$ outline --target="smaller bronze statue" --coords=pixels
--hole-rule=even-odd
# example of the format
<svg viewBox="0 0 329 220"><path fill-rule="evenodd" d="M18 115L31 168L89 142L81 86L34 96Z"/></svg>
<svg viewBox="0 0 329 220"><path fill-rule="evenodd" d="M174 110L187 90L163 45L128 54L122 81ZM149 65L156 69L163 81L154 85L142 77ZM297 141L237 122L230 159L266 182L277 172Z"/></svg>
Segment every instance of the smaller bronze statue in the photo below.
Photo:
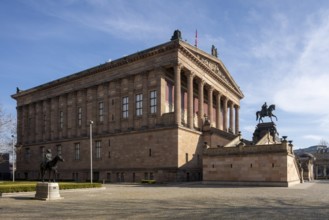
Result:
<svg viewBox="0 0 329 220"><path fill-rule="evenodd" d="M45 155L44 161L40 164L40 171L42 182L44 182L44 177L47 170L48 172L48 182L50 182L51 174L53 175L53 182L55 182L56 176L58 172L57 171L57 164L60 160L62 162L65 160L59 155L57 155L53 160L52 157L51 151L52 150L48 149L46 154Z"/></svg>
<svg viewBox="0 0 329 220"><path fill-rule="evenodd" d="M217 50L217 49L213 44L211 50L211 55L217 57L218 57Z"/></svg>
<svg viewBox="0 0 329 220"><path fill-rule="evenodd" d="M273 104L268 107L267 108L267 103L265 102L262 106L262 107L261 111L257 111L256 114L256 120L259 120L259 123L264 121L261 119L264 117L270 117L271 122L273 122L272 117L275 117L277 121L278 120L276 116L272 113L275 109L275 105Z"/></svg>
<svg viewBox="0 0 329 220"><path fill-rule="evenodd" d="M178 30L175 30L172 37L171 38L171 42L173 40L177 40L177 39L181 40L182 39L182 35L180 30L176 29Z"/></svg>

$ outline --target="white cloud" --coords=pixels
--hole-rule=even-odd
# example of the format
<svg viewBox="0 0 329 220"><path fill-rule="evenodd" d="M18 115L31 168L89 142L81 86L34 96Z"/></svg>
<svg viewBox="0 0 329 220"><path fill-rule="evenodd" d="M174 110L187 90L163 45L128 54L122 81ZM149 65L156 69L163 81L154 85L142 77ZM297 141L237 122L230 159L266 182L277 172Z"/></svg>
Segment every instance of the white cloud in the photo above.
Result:
<svg viewBox="0 0 329 220"><path fill-rule="evenodd" d="M322 136L318 135L305 135L301 137L304 139L311 140L316 142L320 142L323 138Z"/></svg>
<svg viewBox="0 0 329 220"><path fill-rule="evenodd" d="M329 67L328 63L329 55L329 23L322 23L315 29L308 33L306 45L301 52L299 57L295 62L291 69L291 72L287 72L288 76L281 81L277 94L276 92L274 99L280 106L282 108L287 111L300 113L319 114L317 115L329 114L328 110L329 106L329 89L328 85L329 81ZM327 15L322 18L323 21L328 21L329 16Z"/></svg>

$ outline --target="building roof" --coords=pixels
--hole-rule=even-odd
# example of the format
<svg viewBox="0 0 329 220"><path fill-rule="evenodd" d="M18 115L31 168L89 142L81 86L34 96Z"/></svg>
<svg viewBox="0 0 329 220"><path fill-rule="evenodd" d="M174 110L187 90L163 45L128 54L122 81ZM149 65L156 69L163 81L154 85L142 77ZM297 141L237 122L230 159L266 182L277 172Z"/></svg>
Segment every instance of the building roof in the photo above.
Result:
<svg viewBox="0 0 329 220"><path fill-rule="evenodd" d="M205 52L196 47L189 44L185 42L180 39L176 39L170 41L130 55L84 70L49 82L26 90L17 91L17 93L12 95L12 98L17 99L24 96L38 91L47 89L58 86L58 85L72 81L88 76L120 67L125 65L130 64L139 60L170 51L176 51L182 54L187 57L191 60L199 67L205 72L212 77L218 82L223 85L229 90L240 98L240 99L244 97L242 92L220 59Z"/></svg>

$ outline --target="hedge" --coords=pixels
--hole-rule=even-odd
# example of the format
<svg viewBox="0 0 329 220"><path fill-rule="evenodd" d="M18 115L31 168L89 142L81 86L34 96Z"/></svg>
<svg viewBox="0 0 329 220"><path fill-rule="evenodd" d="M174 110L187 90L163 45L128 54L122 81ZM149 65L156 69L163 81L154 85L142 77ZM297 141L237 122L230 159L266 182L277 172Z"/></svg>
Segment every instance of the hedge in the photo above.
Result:
<svg viewBox="0 0 329 220"><path fill-rule="evenodd" d="M18 183L10 182L4 182L0 184L0 194L3 193L23 192L28 192L35 191L36 187L36 182L16 182ZM59 189L61 190L70 189L89 188L97 188L102 187L102 184L100 183L92 183L94 184L88 183L73 183L66 182L62 183L59 183Z"/></svg>
<svg viewBox="0 0 329 220"><path fill-rule="evenodd" d="M156 180L141 180L141 183L146 184L155 184L156 182Z"/></svg>

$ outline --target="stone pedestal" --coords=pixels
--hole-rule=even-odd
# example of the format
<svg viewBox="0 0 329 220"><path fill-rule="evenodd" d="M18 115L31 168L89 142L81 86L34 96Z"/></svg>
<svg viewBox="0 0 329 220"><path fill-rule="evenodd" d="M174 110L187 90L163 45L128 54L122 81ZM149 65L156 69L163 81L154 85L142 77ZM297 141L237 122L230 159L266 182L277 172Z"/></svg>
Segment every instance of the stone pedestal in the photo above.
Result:
<svg viewBox="0 0 329 220"><path fill-rule="evenodd" d="M279 139L278 135L279 135L277 131L276 126L273 122L268 122L270 123L259 123L256 128L253 134L253 143L256 144L263 136L267 134L267 132L270 132L270 134L273 138L273 140L277 140Z"/></svg>
<svg viewBox="0 0 329 220"><path fill-rule="evenodd" d="M59 187L58 183L44 182L38 182L36 188L36 190L35 199L46 200L53 200L62 199L64 198L60 196L59 191Z"/></svg>

